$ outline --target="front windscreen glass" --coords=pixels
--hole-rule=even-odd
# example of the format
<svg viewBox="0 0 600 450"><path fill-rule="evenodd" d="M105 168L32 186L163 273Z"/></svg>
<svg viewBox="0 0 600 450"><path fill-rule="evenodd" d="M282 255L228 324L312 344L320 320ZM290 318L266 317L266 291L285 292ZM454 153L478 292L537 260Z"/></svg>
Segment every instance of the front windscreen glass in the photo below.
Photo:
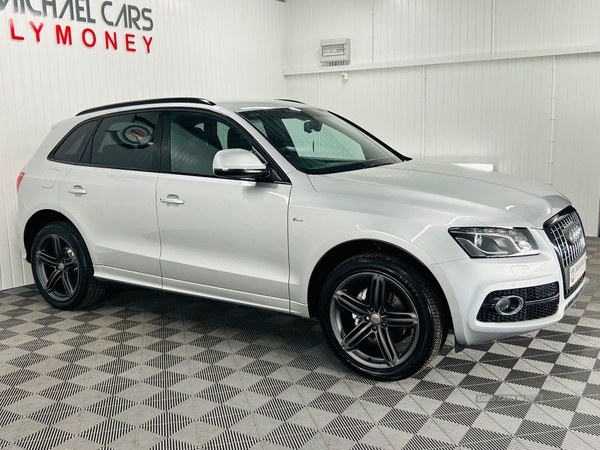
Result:
<svg viewBox="0 0 600 450"><path fill-rule="evenodd" d="M268 139L271 144L297 169L310 174L321 174L355 170L400 162L404 161L400 156L392 152L344 120L326 111L310 108L257 108L244 110L239 113Z"/></svg>

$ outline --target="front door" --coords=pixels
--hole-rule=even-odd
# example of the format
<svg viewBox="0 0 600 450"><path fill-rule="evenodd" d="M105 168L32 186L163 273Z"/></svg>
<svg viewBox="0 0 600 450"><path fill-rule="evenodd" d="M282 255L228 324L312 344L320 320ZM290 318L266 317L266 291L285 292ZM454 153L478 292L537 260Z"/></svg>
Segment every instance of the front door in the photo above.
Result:
<svg viewBox="0 0 600 450"><path fill-rule="evenodd" d="M161 263L164 288L222 299L289 311L288 281L289 271L287 236L287 215L291 186L285 183L244 181L218 178L212 172L212 160L219 150L230 148L244 148L251 152L253 144L249 135L235 123L226 118L206 112L181 110L171 112L166 130L169 134L169 157L163 164L171 168L160 174L157 187L157 206L161 245Z"/></svg>

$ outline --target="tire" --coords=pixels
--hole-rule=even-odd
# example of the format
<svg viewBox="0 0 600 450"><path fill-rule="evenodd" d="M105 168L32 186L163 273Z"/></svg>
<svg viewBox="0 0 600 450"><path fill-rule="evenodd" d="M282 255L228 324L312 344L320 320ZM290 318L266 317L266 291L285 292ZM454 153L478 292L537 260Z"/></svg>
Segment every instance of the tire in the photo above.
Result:
<svg viewBox="0 0 600 450"><path fill-rule="evenodd" d="M68 222L53 222L43 227L38 233L32 242L31 255L32 269L36 285L44 299L54 307L65 310L86 307L99 300L105 292L105 284L94 278L92 262L86 245L76 228Z"/></svg>
<svg viewBox="0 0 600 450"><path fill-rule="evenodd" d="M364 376L383 381L399 380L414 375L431 362L443 344L447 328L440 315L440 307L436 298L435 290L419 272L399 259L376 253L366 253L349 259L337 267L327 279L321 293L319 308L319 318L326 341L334 353L347 367Z"/></svg>

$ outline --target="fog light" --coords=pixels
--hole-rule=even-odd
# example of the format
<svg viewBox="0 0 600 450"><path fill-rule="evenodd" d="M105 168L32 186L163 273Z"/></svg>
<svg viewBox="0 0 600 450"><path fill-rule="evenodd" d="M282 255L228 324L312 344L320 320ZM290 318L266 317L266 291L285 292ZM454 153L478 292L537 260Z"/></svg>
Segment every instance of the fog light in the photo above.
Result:
<svg viewBox="0 0 600 450"><path fill-rule="evenodd" d="M524 305L524 301L521 297L512 295L513 296L507 296L501 297L496 299L495 308L496 312L501 315L508 316L513 315L521 311Z"/></svg>

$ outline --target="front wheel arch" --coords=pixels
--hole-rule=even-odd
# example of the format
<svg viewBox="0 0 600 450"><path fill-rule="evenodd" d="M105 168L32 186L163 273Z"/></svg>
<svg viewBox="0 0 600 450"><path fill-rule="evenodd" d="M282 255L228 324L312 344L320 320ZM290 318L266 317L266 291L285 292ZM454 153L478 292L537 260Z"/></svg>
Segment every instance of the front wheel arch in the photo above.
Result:
<svg viewBox="0 0 600 450"><path fill-rule="evenodd" d="M389 256L405 262L419 272L430 284L435 291L439 309L447 330L453 328L453 321L447 299L441 286L434 275L421 261L405 250L383 241L365 239L345 242L334 247L324 254L313 269L309 281L307 302L310 318L319 318L319 301L321 292L329 275L343 262L353 257L364 253L375 252Z"/></svg>

